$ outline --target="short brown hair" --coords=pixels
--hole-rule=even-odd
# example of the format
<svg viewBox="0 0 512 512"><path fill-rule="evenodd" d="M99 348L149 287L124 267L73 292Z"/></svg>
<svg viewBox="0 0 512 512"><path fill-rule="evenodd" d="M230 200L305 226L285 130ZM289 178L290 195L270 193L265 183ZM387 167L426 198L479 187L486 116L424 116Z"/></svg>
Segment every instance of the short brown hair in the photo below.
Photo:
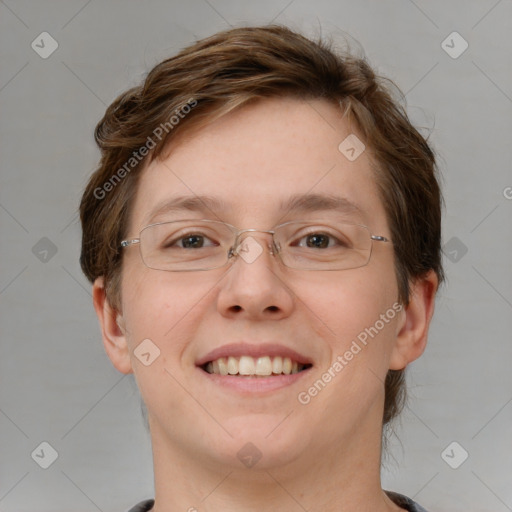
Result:
<svg viewBox="0 0 512 512"><path fill-rule="evenodd" d="M389 80L376 76L364 58L338 53L325 41L314 42L285 27L272 25L260 27L235 28L201 40L154 67L141 85L124 92L110 105L95 131L95 139L101 151L101 161L85 189L80 207L83 232L80 262L84 273L91 282L102 275L105 279L108 299L114 307L120 308L121 242L126 235L130 207L141 171L147 163L160 156L179 133L189 133L234 109L263 98L292 97L307 100L323 98L342 109L347 119L354 121L371 154L376 180L386 213L394 248L395 266L400 302L409 303L410 284L431 270L435 271L441 284L444 277L441 258L441 196L434 155L426 139L411 125L402 103L393 97L400 92ZM399 413L405 400L404 370L389 370L385 384L384 426Z"/></svg>

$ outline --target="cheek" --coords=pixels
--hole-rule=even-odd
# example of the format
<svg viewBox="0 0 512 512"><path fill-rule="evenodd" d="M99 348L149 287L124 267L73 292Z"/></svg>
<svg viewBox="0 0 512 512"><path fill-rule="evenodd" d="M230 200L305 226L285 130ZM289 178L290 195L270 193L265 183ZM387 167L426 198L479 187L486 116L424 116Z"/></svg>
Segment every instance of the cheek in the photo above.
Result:
<svg viewBox="0 0 512 512"><path fill-rule="evenodd" d="M349 410L355 416L362 414L374 403L379 404L383 398L385 377L389 367L389 359L396 336L398 319L397 288L391 266L381 268L369 266L352 272L339 273L336 277L332 276L314 287L303 284L297 288L310 291L299 295L305 304L319 343L323 344L329 357L322 361L322 374L319 381L307 383L311 390L318 405L332 411L334 424L343 424L345 416Z"/></svg>
<svg viewBox="0 0 512 512"><path fill-rule="evenodd" d="M193 277L137 268L136 271L128 271L122 285L122 305L132 366L143 399L151 412L158 411L159 415L175 414L182 415L191 414L189 401L179 383L185 382L187 363L191 363L186 358L186 349L194 338L204 312L204 299L209 290ZM145 364L144 359L141 355L149 353L149 364ZM162 417L162 421L172 421L171 417L166 418Z"/></svg>
<svg viewBox="0 0 512 512"><path fill-rule="evenodd" d="M329 346L334 355L345 350L358 335L364 332L378 322L379 333L388 336L395 333L393 326L396 321L395 310L390 312L383 327L380 318L396 302L397 292L396 279L388 266L385 272L389 277L383 280L381 269L368 266L354 271L340 272L335 274L311 276L306 275L294 285L294 291L299 301L303 303L314 328L319 337Z"/></svg>
<svg viewBox="0 0 512 512"><path fill-rule="evenodd" d="M311 312L309 316L319 341L328 349L329 357L322 361L322 373L313 380L306 383L303 391L320 410L329 410L330 424L325 429L332 429L333 435L339 435L339 425L347 425L347 414L353 417L353 424L375 405L378 416L384 396L384 382L389 366L389 358L396 335L398 319L396 296L396 283L391 279L387 281L376 279L373 270L368 268L359 273L353 272L325 282L316 288L316 293L302 293L301 298ZM302 285L304 290L313 288Z"/></svg>
<svg viewBox="0 0 512 512"><path fill-rule="evenodd" d="M161 352L162 360L173 359L180 357L186 347L187 342L192 338L198 325L197 315L201 308L208 290L204 282L202 285L199 277L189 275L155 271L150 269L142 268L125 274L122 291L123 305L123 313L127 329L129 345L132 353L143 339L151 339Z"/></svg>

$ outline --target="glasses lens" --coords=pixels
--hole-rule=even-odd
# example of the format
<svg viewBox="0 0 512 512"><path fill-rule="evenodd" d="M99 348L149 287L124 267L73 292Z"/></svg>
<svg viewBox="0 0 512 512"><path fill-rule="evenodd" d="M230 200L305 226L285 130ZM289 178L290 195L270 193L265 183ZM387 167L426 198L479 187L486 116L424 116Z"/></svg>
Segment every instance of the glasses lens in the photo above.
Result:
<svg viewBox="0 0 512 512"><path fill-rule="evenodd" d="M183 220L170 222L153 224L143 229L140 236L141 255L145 265L151 268L160 270L179 271L206 270L222 266L227 262L227 253L234 236L231 228L222 222L212 221Z"/></svg>
<svg viewBox="0 0 512 512"><path fill-rule="evenodd" d="M309 270L340 270L356 268L366 265L370 258L372 245L369 230L364 226L355 224L341 223L333 221L323 223L297 222L290 222L276 228L276 244L279 248L279 253L284 265L291 268Z"/></svg>

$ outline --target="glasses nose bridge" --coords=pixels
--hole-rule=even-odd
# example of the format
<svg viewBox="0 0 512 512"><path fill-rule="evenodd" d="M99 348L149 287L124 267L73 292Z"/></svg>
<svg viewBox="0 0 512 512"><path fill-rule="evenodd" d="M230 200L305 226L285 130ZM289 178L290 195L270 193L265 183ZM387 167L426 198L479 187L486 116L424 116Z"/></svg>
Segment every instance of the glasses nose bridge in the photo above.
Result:
<svg viewBox="0 0 512 512"><path fill-rule="evenodd" d="M230 255L238 254L244 240L249 237L253 233L259 233L271 235L272 242L266 244L270 254L273 255L277 253L277 247L275 243L274 234L275 236L275 230L263 230L252 228L245 228L247 229L238 230L235 234L235 238L232 247L229 252ZM273 251L275 247L276 251Z"/></svg>

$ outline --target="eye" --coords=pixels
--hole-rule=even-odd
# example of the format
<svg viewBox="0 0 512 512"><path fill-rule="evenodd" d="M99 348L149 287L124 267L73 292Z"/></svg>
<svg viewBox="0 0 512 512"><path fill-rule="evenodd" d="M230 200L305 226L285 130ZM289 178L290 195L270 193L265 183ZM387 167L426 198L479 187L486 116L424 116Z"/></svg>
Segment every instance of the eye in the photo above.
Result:
<svg viewBox="0 0 512 512"><path fill-rule="evenodd" d="M166 241L162 244L163 248L168 249L174 248L183 249L197 249L214 246L218 245L205 235L198 233L190 233L185 235L178 238L174 238Z"/></svg>
<svg viewBox="0 0 512 512"><path fill-rule="evenodd" d="M320 248L324 248L329 247L330 237L327 235L318 233L320 234L314 234L308 235L305 237L307 247Z"/></svg>
<svg viewBox="0 0 512 512"><path fill-rule="evenodd" d="M207 239L202 235L193 234L179 239L179 243L181 247L186 248L200 248L204 246Z"/></svg>
<svg viewBox="0 0 512 512"><path fill-rule="evenodd" d="M301 237L295 245L300 247L304 247L318 249L324 249L329 248L335 246L346 246L346 244L341 241L337 238L330 234L323 232L312 232Z"/></svg>

